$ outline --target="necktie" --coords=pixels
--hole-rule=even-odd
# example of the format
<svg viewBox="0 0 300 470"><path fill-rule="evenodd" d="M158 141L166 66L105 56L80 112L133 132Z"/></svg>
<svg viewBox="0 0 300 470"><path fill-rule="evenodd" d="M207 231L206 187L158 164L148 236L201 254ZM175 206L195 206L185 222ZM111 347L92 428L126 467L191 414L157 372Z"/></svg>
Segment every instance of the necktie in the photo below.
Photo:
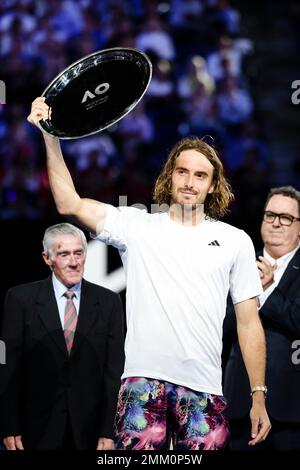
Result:
<svg viewBox="0 0 300 470"><path fill-rule="evenodd" d="M74 291L69 290L64 293L64 295L67 299L66 302L64 316L64 335L68 352L70 354L72 348L77 321L77 315L76 308L73 302L73 298L75 295Z"/></svg>

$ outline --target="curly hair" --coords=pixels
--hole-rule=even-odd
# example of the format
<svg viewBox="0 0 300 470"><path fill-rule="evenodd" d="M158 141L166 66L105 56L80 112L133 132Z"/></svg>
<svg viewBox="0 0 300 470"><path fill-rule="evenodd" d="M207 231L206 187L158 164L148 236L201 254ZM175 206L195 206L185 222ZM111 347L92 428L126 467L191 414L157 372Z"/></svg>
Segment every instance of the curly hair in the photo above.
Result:
<svg viewBox="0 0 300 470"><path fill-rule="evenodd" d="M213 176L214 191L210 194L208 194L204 203L204 207L206 215L214 219L218 219L226 214L229 205L234 198L230 184L225 178L223 166L217 153L213 147L197 137L189 137L181 140L172 148L164 165L161 172L156 181L153 194L154 199L159 205L164 204L170 205L171 201L172 187L172 176L175 166L176 159L182 151L189 150L195 150L205 156L214 167Z"/></svg>

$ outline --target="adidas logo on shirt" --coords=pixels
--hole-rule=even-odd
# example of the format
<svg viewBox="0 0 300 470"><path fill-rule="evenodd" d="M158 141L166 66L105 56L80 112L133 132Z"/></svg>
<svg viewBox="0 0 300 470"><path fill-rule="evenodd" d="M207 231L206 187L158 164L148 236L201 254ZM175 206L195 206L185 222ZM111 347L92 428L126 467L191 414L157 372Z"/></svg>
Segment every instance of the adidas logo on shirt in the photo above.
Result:
<svg viewBox="0 0 300 470"><path fill-rule="evenodd" d="M219 242L216 240L215 240L211 242L207 245L216 246L220 246Z"/></svg>

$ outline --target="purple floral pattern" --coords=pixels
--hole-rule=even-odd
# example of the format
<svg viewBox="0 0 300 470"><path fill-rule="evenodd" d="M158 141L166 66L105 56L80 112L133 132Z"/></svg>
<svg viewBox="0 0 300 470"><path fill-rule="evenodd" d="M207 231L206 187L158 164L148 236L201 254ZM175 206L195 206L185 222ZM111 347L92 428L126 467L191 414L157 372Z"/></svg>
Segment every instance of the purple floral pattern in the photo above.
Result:
<svg viewBox="0 0 300 470"><path fill-rule="evenodd" d="M198 392L181 386L158 380L138 377L124 379L119 394L118 407L115 424L115 449L134 450L160 450L167 449L171 436L174 449L180 450L221 450L226 447L229 437L229 433L227 420L223 413L226 407L226 401L224 397L207 393Z"/></svg>

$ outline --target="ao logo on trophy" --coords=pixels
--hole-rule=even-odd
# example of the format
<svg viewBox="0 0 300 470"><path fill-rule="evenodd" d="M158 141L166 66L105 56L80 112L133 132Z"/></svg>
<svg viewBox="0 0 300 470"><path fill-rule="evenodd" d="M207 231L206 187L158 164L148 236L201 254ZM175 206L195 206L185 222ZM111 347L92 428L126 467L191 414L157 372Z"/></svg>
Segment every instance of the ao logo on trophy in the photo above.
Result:
<svg viewBox="0 0 300 470"><path fill-rule="evenodd" d="M80 59L69 66L57 75L42 93L48 106L53 110L48 119L39 121L39 126L46 132L61 139L75 139L95 134L113 125L121 119L135 107L144 95L149 85L152 74L152 65L147 55L140 51L130 48L112 48L93 53Z"/></svg>
<svg viewBox="0 0 300 470"><path fill-rule="evenodd" d="M89 90L86 90L83 96L81 103L85 103L86 102L88 98L92 99L96 98L96 95L100 95L106 93L110 87L109 83L101 83L95 88L94 93Z"/></svg>

